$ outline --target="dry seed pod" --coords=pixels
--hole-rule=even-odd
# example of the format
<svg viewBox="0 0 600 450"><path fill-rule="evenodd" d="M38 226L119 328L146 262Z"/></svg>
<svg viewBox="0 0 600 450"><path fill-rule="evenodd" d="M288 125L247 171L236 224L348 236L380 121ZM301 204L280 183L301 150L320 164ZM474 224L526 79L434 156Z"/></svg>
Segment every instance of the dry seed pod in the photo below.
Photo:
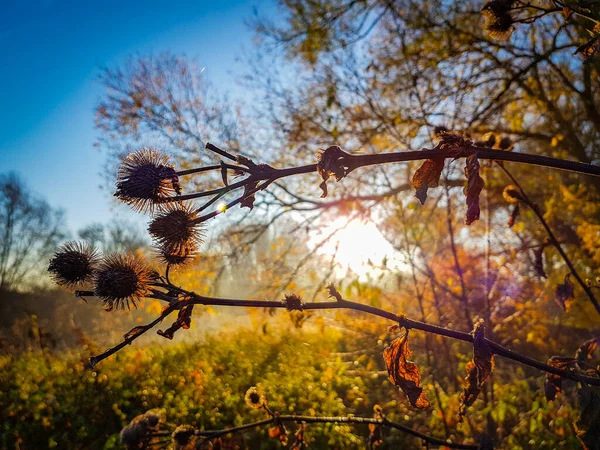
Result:
<svg viewBox="0 0 600 450"><path fill-rule="evenodd" d="M147 148L129 154L124 158L118 171L115 196L121 201L131 206L134 210L142 212L152 212L155 207L159 207L164 200L181 191L174 166L169 163L169 159L162 152Z"/></svg>

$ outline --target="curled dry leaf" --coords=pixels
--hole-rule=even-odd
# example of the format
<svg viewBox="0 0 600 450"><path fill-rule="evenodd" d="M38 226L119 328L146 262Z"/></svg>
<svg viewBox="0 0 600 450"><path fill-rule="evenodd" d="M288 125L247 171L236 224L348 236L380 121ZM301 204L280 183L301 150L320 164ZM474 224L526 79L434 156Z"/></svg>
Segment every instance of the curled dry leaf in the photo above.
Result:
<svg viewBox="0 0 600 450"><path fill-rule="evenodd" d="M222 180L225 186L229 186L228 179L228 170L224 162L221 161L221 174Z"/></svg>
<svg viewBox="0 0 600 450"><path fill-rule="evenodd" d="M244 187L244 191L242 195L243 200L240 203L240 207L246 207L252 210L254 205L255 199L255 193L251 193L257 188L258 181L253 181L248 183Z"/></svg>
<svg viewBox="0 0 600 450"><path fill-rule="evenodd" d="M173 339L175 332L182 328L185 329L189 329L191 325L191 319L194 305L190 304L182 307L179 311L178 316L176 320L168 329L164 331L158 329L157 334L170 340Z"/></svg>
<svg viewBox="0 0 600 450"><path fill-rule="evenodd" d="M413 354L408 345L408 333L407 333L391 342L390 346L385 349L383 354L389 375L389 380L403 391L408 398L412 406L421 409L428 408L430 404L423 390L420 386L420 373L417 365L407 359Z"/></svg>
<svg viewBox="0 0 600 450"><path fill-rule="evenodd" d="M443 158L437 158L433 159L426 159L413 176L412 181L413 188L416 190L415 195L423 206L427 197L427 192L429 188L434 188L438 186L441 174L444 167L445 159Z"/></svg>
<svg viewBox="0 0 600 450"><path fill-rule="evenodd" d="M466 364L467 375L465 387L461 399L461 404L459 410L459 415L461 422L465 414L467 407L472 405L481 391L484 383L491 374L494 367L493 352L485 338L485 328L482 322L478 322L473 331L474 338L473 343L473 360Z"/></svg>
<svg viewBox="0 0 600 450"><path fill-rule="evenodd" d="M423 205L427 197L427 190L438 186L440 177L445 163L445 158L433 158L425 160L413 176L412 181L413 188L416 190L415 195L419 200ZM456 157L466 156L472 146L471 141L455 134L444 132L439 135L440 141L434 149L453 151L453 156Z"/></svg>
<svg viewBox="0 0 600 450"><path fill-rule="evenodd" d="M480 218L480 209L479 200L480 194L484 186L484 182L479 173L480 169L480 165L476 154L472 154L466 157L465 173L467 180L467 184L464 189L463 192L466 197L467 209L465 223L469 225Z"/></svg>
<svg viewBox="0 0 600 450"><path fill-rule="evenodd" d="M323 192L320 198L324 198L328 195L326 182L330 177L334 177L338 182L349 173L349 168L347 164L349 158L351 158L351 155L345 152L338 146L331 146L324 150L319 150L317 156L317 170L323 181L319 186Z"/></svg>
<svg viewBox="0 0 600 450"><path fill-rule="evenodd" d="M554 400L559 395L562 389L562 377L551 373L546 373L544 384L544 391L547 401ZM552 356L548 361L548 365L557 369L566 370L571 365L576 362L576 359L556 356Z"/></svg>
<svg viewBox="0 0 600 450"><path fill-rule="evenodd" d="M575 424L575 429L578 439L582 445L584 450L600 450L600 394L598 390L584 384L578 391L580 415Z"/></svg>
<svg viewBox="0 0 600 450"><path fill-rule="evenodd" d="M593 354L600 344L600 336L588 340L583 343L576 351L575 358L579 361L587 361L593 359Z"/></svg>
<svg viewBox="0 0 600 450"><path fill-rule="evenodd" d="M555 292L555 300L564 311L568 311L572 302L574 299L574 286L570 279L570 273L565 276L563 283L557 285Z"/></svg>
<svg viewBox="0 0 600 450"><path fill-rule="evenodd" d="M544 250L547 244L543 243L540 247L534 249L534 268L537 275L541 278L548 278L544 270Z"/></svg>

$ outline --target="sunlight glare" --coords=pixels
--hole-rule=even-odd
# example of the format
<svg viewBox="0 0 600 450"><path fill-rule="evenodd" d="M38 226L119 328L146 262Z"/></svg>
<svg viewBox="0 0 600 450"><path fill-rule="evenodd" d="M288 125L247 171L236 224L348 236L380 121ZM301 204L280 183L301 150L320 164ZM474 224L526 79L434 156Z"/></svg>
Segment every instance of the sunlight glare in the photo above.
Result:
<svg viewBox="0 0 600 450"><path fill-rule="evenodd" d="M380 274L384 268L381 263L387 259L387 268L398 267L402 264L397 259L397 253L373 223L369 221L365 222L357 219L348 222L348 218L340 217L311 237L308 244L313 249L324 239L332 233L339 229L322 247L317 250L318 254L326 256L336 255L335 259L338 265L337 272L342 275L349 269L361 277Z"/></svg>

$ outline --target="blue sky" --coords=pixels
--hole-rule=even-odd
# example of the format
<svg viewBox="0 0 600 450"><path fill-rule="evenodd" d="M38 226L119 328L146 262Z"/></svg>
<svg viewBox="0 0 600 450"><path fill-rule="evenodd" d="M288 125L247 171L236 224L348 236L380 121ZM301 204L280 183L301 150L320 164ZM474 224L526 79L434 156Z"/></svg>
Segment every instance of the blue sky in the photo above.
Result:
<svg viewBox="0 0 600 450"><path fill-rule="evenodd" d="M0 172L17 171L31 189L46 198L52 206L66 209L68 227L73 231L91 222L106 222L112 215L110 193L101 190L104 156L93 145L96 136L93 109L104 90L96 81L101 66L121 64L129 55L169 51L195 57L209 79L217 83L222 91L236 91L236 75L244 68L235 60L244 50L252 46L253 33L245 24L256 6L260 12L272 14L275 6L271 0L178 1L150 0L130 0L94 2L81 1L23 0L0 0L0 50L3 61L0 73ZM134 215L119 208L119 216L130 220Z"/></svg>

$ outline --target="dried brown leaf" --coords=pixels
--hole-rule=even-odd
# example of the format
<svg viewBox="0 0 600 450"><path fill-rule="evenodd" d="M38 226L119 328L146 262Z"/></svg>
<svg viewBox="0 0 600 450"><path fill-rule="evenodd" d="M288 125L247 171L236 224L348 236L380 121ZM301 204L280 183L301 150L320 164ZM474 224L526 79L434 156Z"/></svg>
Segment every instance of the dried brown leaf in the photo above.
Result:
<svg viewBox="0 0 600 450"><path fill-rule="evenodd" d="M576 351L575 358L579 361L587 361L593 359L593 354L600 344L600 336L588 340L583 343Z"/></svg>
<svg viewBox="0 0 600 450"><path fill-rule="evenodd" d="M415 195L419 200L422 205L425 203L427 196L427 192L429 188L434 188L438 186L441 174L444 167L445 159L443 158L437 158L433 159L426 159L413 176L412 181L413 188L416 190Z"/></svg>
<svg viewBox="0 0 600 450"><path fill-rule="evenodd" d="M320 198L324 198L328 195L326 182L330 177L334 177L336 181L339 181L349 173L349 168L347 165L348 159L352 156L345 152L338 146L331 146L324 150L319 150L317 154L317 170L323 181L319 186L323 192Z"/></svg>
<svg viewBox="0 0 600 450"><path fill-rule="evenodd" d="M240 207L246 207L252 210L254 205L255 199L255 193L249 194L257 188L258 181L248 182L244 187L244 191L242 195L243 199L240 203Z"/></svg>
<svg viewBox="0 0 600 450"><path fill-rule="evenodd" d="M555 300L564 311L568 311L572 302L574 299L574 286L570 279L570 273L565 276L563 283L557 285L555 292Z"/></svg>
<svg viewBox="0 0 600 450"><path fill-rule="evenodd" d="M534 268L537 275L541 278L548 278L544 270L544 250L546 245L544 244L534 250Z"/></svg>
<svg viewBox="0 0 600 450"><path fill-rule="evenodd" d="M413 354L408 345L408 333L391 342L390 346L385 349L383 354L389 375L390 382L399 387L404 392L412 406L421 409L428 408L430 404L423 390L420 386L420 373L417 365L407 359Z"/></svg>
<svg viewBox="0 0 600 450"><path fill-rule="evenodd" d="M484 182L479 173L480 169L480 165L476 154L472 154L466 157L465 173L467 180L467 184L463 191L466 197L467 209L465 223L469 225L480 218L480 209L479 200L480 194L484 186Z"/></svg>
<svg viewBox="0 0 600 450"><path fill-rule="evenodd" d="M225 186L229 186L228 179L228 170L225 164L221 160L221 174L222 180Z"/></svg>
<svg viewBox="0 0 600 450"><path fill-rule="evenodd" d="M157 334L170 340L173 339L175 332L181 329L189 329L191 325L191 319L194 305L190 304L182 307L179 311L178 316L176 320L168 329L164 331L158 329Z"/></svg>
<svg viewBox="0 0 600 450"><path fill-rule="evenodd" d="M556 374L546 373L544 384L544 391L547 401L554 400L559 395L562 389L562 377ZM558 369L565 370L576 361L574 358L570 358L554 356L548 360L548 365Z"/></svg>
<svg viewBox="0 0 600 450"><path fill-rule="evenodd" d="M491 374L493 370L494 366L493 352L485 338L485 328L482 322L478 322L473 331L474 338L473 343L473 360L466 364L467 376L464 391L461 398L461 404L459 410L459 415L461 422L465 414L467 407L472 405L481 391L484 383Z"/></svg>

